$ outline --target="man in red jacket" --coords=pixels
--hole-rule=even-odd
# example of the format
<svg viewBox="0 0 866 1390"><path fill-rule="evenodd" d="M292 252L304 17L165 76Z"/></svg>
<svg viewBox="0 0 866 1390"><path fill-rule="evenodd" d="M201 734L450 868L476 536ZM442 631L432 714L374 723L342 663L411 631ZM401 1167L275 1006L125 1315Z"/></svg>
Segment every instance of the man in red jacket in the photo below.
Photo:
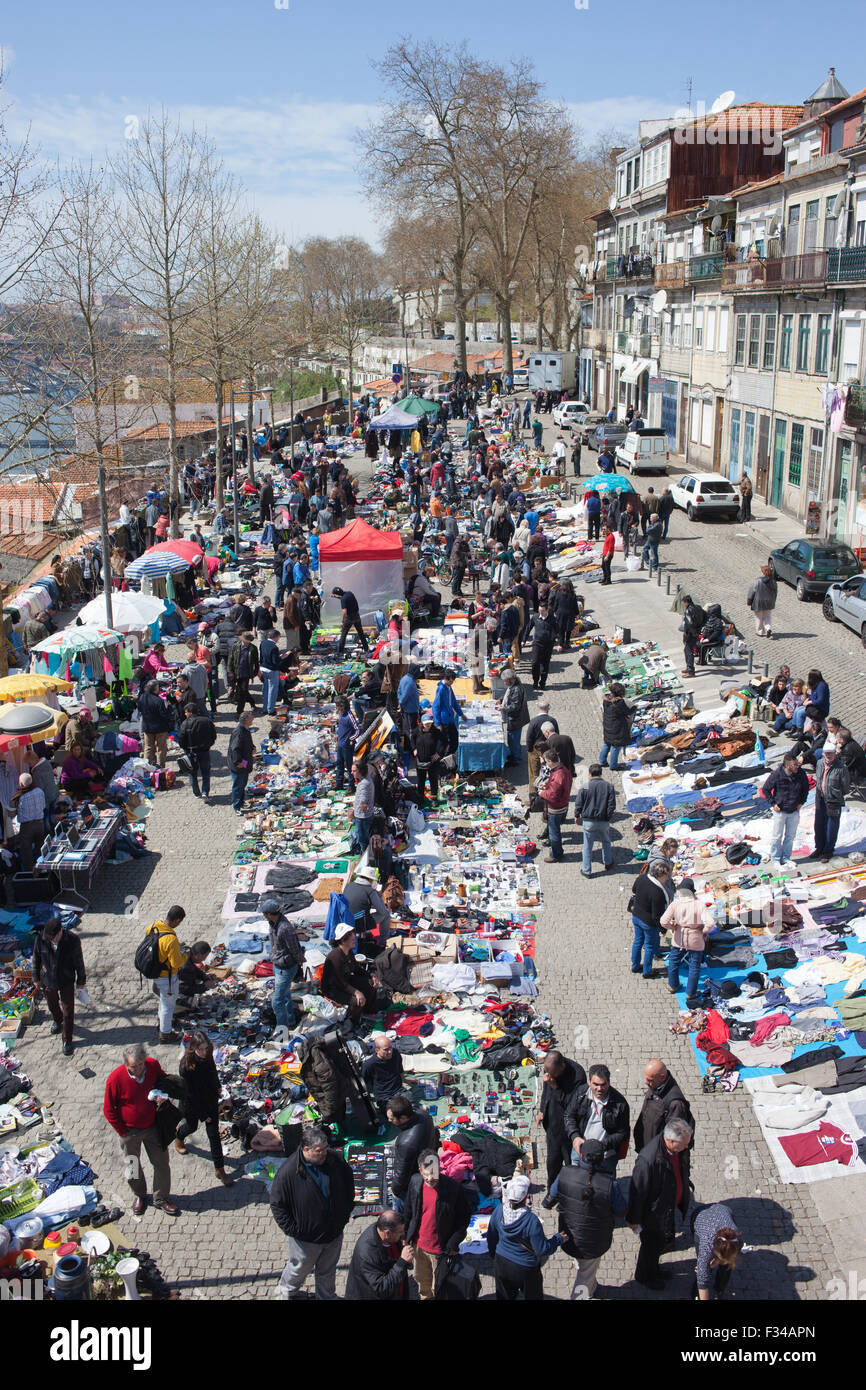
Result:
<svg viewBox="0 0 866 1390"><path fill-rule="evenodd" d="M548 775L538 788L539 794L546 804L547 814L547 823L551 853L544 858L546 863L560 862L564 857L561 827L567 813L573 778L570 770L561 762L557 753L549 749L543 756Z"/></svg>
<svg viewBox="0 0 866 1390"><path fill-rule="evenodd" d="M612 584L611 575L611 569L612 561L615 550L615 536L610 526L604 526L601 565L603 574L602 585L608 585Z"/></svg>
<svg viewBox="0 0 866 1390"><path fill-rule="evenodd" d="M104 1102L104 1116L120 1137L120 1147L126 1161L125 1170L128 1183L134 1195L132 1210L134 1215L142 1215L146 1205L146 1187L140 1160L141 1149L143 1144L154 1169L154 1205L170 1216L179 1215L179 1208L169 1200L171 1182L168 1152L162 1145L156 1126L157 1108L164 1102L148 1099L153 1089L158 1089L165 1075L159 1061L148 1056L143 1044L131 1044L124 1051L124 1063L110 1074L106 1082Z"/></svg>

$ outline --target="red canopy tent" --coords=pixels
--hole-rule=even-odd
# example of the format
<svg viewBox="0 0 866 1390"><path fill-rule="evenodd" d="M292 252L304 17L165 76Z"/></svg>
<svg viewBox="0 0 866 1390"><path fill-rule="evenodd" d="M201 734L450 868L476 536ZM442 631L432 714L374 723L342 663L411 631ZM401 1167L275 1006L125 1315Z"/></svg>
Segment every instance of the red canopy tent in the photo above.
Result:
<svg viewBox="0 0 866 1390"><path fill-rule="evenodd" d="M323 614L324 622L333 621L339 616L339 600L330 596L334 585L352 591L357 598L362 617L369 620L377 610L385 610L389 602L404 597L403 574L403 543L399 532L378 530L357 518L340 530L323 534L319 544L319 563L324 595Z"/></svg>

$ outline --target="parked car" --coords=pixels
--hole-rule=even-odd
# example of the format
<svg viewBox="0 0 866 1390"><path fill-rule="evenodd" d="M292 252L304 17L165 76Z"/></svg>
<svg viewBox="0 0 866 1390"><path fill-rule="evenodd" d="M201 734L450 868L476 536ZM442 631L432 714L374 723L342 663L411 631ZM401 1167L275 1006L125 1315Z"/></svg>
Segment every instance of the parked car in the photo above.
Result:
<svg viewBox="0 0 866 1390"><path fill-rule="evenodd" d="M582 444L587 444L589 435L606 419L605 415L599 411L587 410L584 414L577 416L572 425L573 431Z"/></svg>
<svg viewBox="0 0 866 1390"><path fill-rule="evenodd" d="M839 621L859 633L864 646L866 648L866 578L861 574L843 582L832 584L825 595L823 602L823 612L828 621Z"/></svg>
<svg viewBox="0 0 866 1390"><path fill-rule="evenodd" d="M675 504L685 510L690 520L711 516L718 516L728 520L735 520L739 514L740 497L730 482L714 473L696 473L681 477L671 484L670 490Z"/></svg>
<svg viewBox="0 0 866 1390"><path fill-rule="evenodd" d="M524 367L516 367L513 371L513 391L522 391L528 389L528 368Z"/></svg>
<svg viewBox="0 0 866 1390"><path fill-rule="evenodd" d="M445 384L429 387L425 393L425 398L441 403L448 403L453 386Z"/></svg>
<svg viewBox="0 0 866 1390"><path fill-rule="evenodd" d="M620 423L611 423L605 419L594 429L586 434L586 443L589 449L600 453L605 449L614 449L625 440L628 431L625 425Z"/></svg>
<svg viewBox="0 0 866 1390"><path fill-rule="evenodd" d="M553 424L561 428L571 429L578 418L585 416L589 409L588 404L584 402L568 400L556 406L552 413Z"/></svg>
<svg viewBox="0 0 866 1390"><path fill-rule="evenodd" d="M777 578L794 586L799 600L804 601L809 597L826 595L831 586L861 573L861 564L851 547L843 543L815 538L792 541L784 547L771 551L770 561Z"/></svg>
<svg viewBox="0 0 866 1390"><path fill-rule="evenodd" d="M646 472L655 472L667 475L669 455L665 430L658 428L644 428L628 432L624 442L615 450L615 456L618 463L631 474Z"/></svg>

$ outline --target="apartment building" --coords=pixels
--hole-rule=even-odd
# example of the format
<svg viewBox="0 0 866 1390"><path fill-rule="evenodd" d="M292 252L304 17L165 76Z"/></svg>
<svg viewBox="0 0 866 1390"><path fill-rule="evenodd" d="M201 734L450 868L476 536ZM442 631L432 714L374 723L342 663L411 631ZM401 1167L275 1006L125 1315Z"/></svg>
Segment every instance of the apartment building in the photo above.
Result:
<svg viewBox="0 0 866 1390"><path fill-rule="evenodd" d="M730 148L710 144L706 118L706 143L683 147L683 130L670 123L642 124L637 145L620 154L611 206L596 214L593 320L584 337L582 370L597 408L636 406L649 424L665 427L671 447L696 468L716 470L732 479L748 473L758 496L803 521L806 530L866 544L866 138L866 90L849 95L833 71L801 107L732 106L726 114ZM739 140L759 116L769 136L757 150Z"/></svg>

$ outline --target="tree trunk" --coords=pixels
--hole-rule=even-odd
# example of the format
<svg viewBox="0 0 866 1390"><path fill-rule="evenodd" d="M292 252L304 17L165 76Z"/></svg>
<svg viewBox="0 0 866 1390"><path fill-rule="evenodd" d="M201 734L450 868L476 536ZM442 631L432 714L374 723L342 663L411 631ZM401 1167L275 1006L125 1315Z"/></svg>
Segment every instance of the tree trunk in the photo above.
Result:
<svg viewBox="0 0 866 1390"><path fill-rule="evenodd" d="M249 390L247 398L247 446L248 450L247 465L248 476L251 482L255 482L255 475L253 445L253 387L254 379L252 374L249 379Z"/></svg>
<svg viewBox="0 0 866 1390"><path fill-rule="evenodd" d="M513 375L513 354L511 336L511 296L500 300L499 309L501 317L503 350L503 374Z"/></svg>
<svg viewBox="0 0 866 1390"><path fill-rule="evenodd" d="M223 382L219 371L215 385L215 393L214 402L216 410L215 478L215 502L216 510L220 511L224 504L223 449L224 436L222 427L223 391Z"/></svg>
<svg viewBox="0 0 866 1390"><path fill-rule="evenodd" d="M180 510L176 422L176 388L173 344L170 337L169 344L168 385L169 435L169 494L170 534L173 539L179 538L179 514Z"/></svg>
<svg viewBox="0 0 866 1390"><path fill-rule="evenodd" d="M543 347L543 333L544 329L543 318L543 309L540 300L537 305L536 328L536 346L540 352Z"/></svg>

